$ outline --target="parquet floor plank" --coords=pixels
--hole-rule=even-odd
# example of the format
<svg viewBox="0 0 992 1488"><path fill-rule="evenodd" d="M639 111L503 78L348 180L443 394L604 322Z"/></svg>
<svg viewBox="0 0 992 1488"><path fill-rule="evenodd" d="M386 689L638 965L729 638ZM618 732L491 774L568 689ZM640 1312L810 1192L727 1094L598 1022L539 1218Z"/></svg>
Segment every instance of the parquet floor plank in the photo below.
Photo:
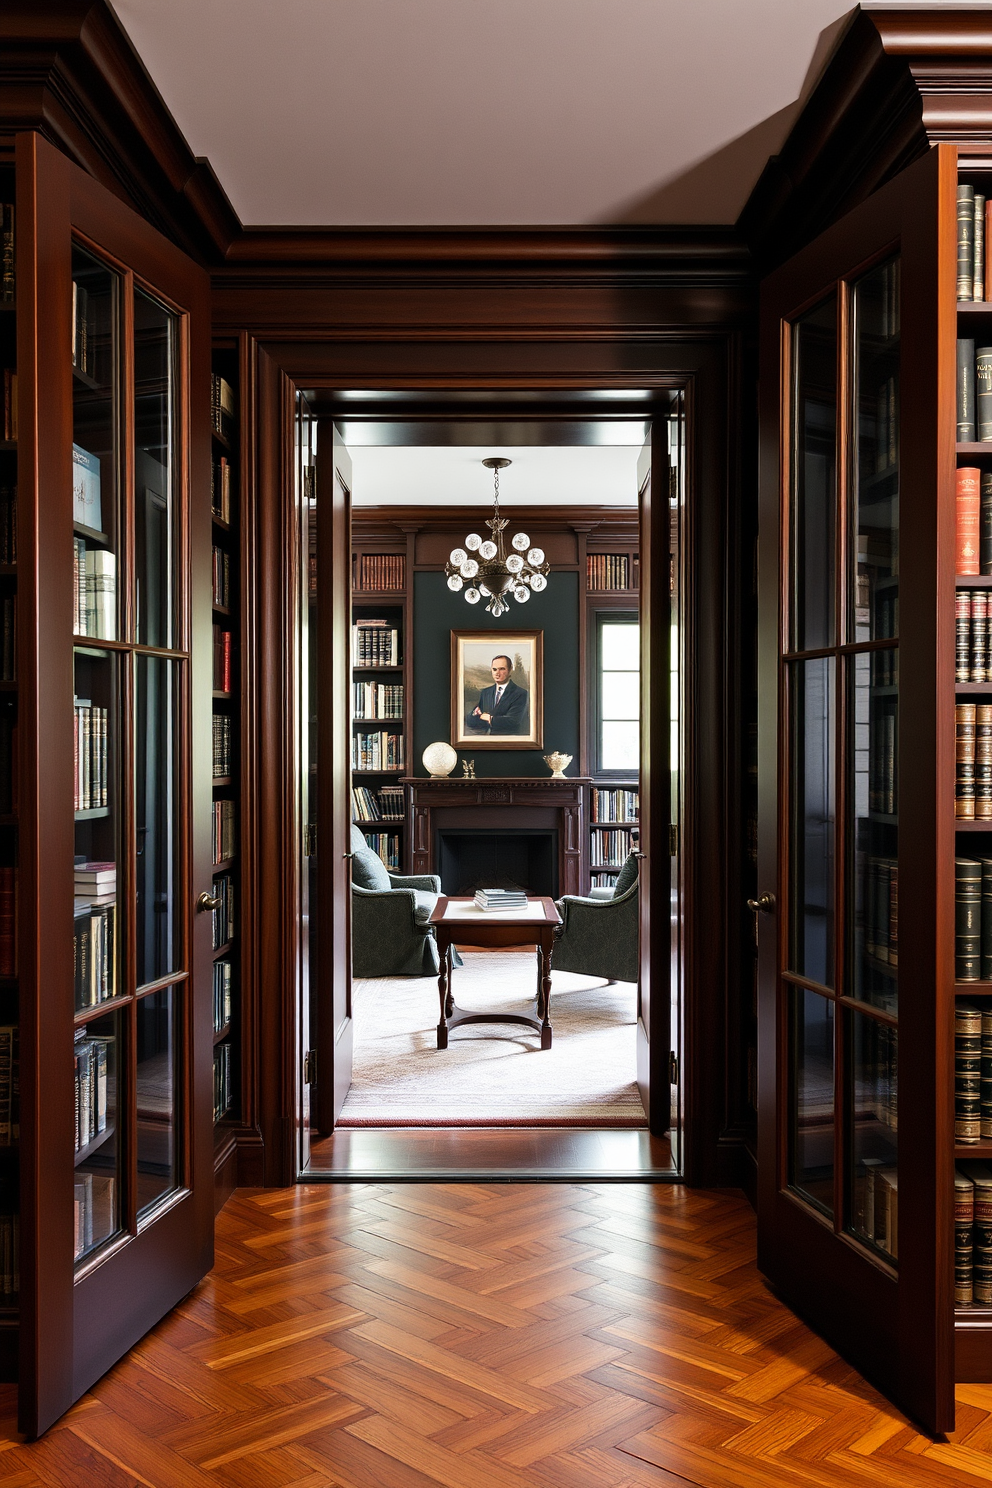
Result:
<svg viewBox="0 0 992 1488"><path fill-rule="evenodd" d="M961 1387L957 1432L942 1443L925 1438L767 1291L754 1265L754 1216L738 1194L620 1184L375 1184L236 1192L218 1218L215 1270L37 1444L16 1440L11 1388L0 1386L0 1483L16 1488L495 1488L969 1488L992 1481L992 1386Z"/></svg>

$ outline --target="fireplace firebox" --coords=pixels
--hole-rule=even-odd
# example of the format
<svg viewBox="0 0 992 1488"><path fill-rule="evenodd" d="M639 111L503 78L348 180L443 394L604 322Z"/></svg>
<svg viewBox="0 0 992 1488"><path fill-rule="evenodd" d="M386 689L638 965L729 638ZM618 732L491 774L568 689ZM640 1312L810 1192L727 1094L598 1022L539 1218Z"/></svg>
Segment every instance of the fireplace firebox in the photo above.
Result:
<svg viewBox="0 0 992 1488"><path fill-rule="evenodd" d="M479 887L523 889L532 896L558 896L558 847L556 831L515 828L486 831L478 828L446 828L438 833L438 861L442 893L451 896L472 895Z"/></svg>

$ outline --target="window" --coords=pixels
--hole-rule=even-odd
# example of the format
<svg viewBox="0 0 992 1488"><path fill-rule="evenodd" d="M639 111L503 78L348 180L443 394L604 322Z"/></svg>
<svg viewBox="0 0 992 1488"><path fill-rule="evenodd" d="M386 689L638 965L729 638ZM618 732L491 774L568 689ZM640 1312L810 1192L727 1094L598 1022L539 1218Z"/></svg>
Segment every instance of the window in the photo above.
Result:
<svg viewBox="0 0 992 1488"><path fill-rule="evenodd" d="M597 714L596 773L633 774L639 769L639 657L639 625L636 613L607 613L597 615L596 629L597 685Z"/></svg>

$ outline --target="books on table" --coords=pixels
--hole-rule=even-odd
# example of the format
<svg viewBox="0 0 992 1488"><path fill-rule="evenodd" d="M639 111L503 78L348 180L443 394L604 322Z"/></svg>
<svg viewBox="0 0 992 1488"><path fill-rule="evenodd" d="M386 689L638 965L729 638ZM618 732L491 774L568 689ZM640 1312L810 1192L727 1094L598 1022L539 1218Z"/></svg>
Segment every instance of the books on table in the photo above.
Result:
<svg viewBox="0 0 992 1488"><path fill-rule="evenodd" d="M475 892L474 903L476 907L487 912L525 909L527 905L527 894L523 891L496 889L480 889Z"/></svg>

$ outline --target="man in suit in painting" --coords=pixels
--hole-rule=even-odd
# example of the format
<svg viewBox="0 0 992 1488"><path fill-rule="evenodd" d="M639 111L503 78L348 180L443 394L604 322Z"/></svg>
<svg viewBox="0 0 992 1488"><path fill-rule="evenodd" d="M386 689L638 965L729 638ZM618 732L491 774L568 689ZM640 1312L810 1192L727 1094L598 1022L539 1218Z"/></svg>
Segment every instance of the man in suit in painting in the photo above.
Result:
<svg viewBox="0 0 992 1488"><path fill-rule="evenodd" d="M529 693L511 679L513 664L509 655L497 655L492 659L491 668L494 685L482 689L478 703L472 713L469 722L474 731L494 735L523 735L529 733Z"/></svg>

